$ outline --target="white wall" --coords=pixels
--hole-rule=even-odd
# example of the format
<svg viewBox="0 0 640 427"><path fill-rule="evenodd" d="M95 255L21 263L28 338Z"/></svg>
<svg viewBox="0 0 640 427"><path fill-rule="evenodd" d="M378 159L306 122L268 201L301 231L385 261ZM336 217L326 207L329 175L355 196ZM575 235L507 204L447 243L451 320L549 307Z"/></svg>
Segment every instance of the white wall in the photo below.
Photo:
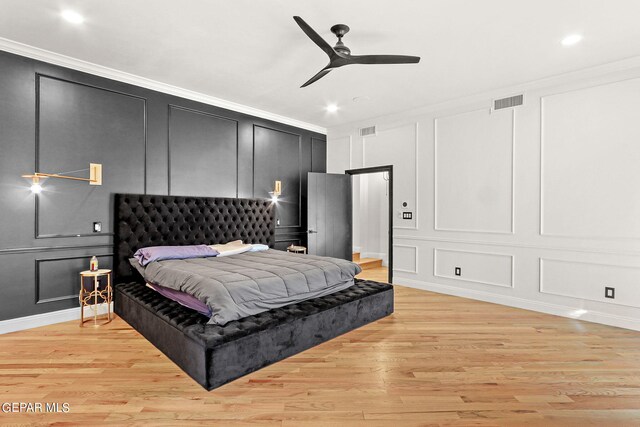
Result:
<svg viewBox="0 0 640 427"><path fill-rule="evenodd" d="M384 266L388 265L388 206L387 183L384 178L384 174L380 172L370 174L354 175L353 220L353 246L355 252L360 252L362 258L376 258L381 259Z"/></svg>
<svg viewBox="0 0 640 427"><path fill-rule="evenodd" d="M640 330L640 66L626 62L604 66L452 102L329 129L328 134L328 170L333 172L392 163L394 167L394 281L399 284ZM525 105L512 109L491 112L492 99L525 93ZM359 138L358 127L377 125L378 136ZM408 202L407 210L413 212L413 220L401 220L402 201ZM605 299L605 286L615 287L616 299ZM455 276L455 267L461 267L461 276Z"/></svg>

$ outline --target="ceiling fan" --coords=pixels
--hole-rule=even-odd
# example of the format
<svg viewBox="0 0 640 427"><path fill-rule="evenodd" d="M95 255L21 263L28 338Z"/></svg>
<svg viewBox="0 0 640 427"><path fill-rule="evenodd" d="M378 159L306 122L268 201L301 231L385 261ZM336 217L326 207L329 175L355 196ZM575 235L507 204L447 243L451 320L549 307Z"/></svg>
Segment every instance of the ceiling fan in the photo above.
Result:
<svg viewBox="0 0 640 427"><path fill-rule="evenodd" d="M342 38L349 32L350 28L344 24L337 24L331 27L331 31L337 36L338 40L334 47L330 46L324 39L299 16L293 16L296 22L309 38L325 52L329 57L329 64L301 86L301 88L311 84L323 77L335 68L353 64L394 64L417 63L420 61L420 57L399 55L351 55L350 49L342 42Z"/></svg>

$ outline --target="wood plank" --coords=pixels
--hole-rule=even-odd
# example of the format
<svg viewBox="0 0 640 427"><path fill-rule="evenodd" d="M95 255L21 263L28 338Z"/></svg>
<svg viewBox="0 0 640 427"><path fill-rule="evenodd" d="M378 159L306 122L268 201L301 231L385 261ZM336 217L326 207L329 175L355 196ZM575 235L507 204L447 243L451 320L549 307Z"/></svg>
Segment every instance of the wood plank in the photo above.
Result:
<svg viewBox="0 0 640 427"><path fill-rule="evenodd" d="M71 408L70 413L42 414L2 414L2 424L128 425L323 426L500 426L504 425L559 426L569 425L594 426L639 425L640 413L640 333L627 330L397 286L395 314L265 368L208 393L119 318L101 328L79 328L74 321L0 336L0 397L3 402L68 402ZM359 276L386 281L386 268L366 270Z"/></svg>

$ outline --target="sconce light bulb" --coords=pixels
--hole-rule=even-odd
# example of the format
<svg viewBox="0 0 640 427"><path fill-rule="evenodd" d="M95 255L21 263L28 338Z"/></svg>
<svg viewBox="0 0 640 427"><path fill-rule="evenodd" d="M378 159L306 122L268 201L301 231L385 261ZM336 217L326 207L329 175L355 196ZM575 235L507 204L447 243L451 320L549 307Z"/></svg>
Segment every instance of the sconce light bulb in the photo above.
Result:
<svg viewBox="0 0 640 427"><path fill-rule="evenodd" d="M35 183L31 185L30 189L32 193L36 194L40 194L42 191L42 187L39 183Z"/></svg>
<svg viewBox="0 0 640 427"><path fill-rule="evenodd" d="M275 195L272 195L271 199L273 203L277 203L278 199L278 196L274 194Z"/></svg>

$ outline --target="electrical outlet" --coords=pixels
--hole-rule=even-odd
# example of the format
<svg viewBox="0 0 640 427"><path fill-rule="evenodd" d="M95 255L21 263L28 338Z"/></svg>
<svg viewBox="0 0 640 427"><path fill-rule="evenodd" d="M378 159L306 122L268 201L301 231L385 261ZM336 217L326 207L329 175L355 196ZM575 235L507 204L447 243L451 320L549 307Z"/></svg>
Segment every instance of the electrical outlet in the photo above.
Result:
<svg viewBox="0 0 640 427"><path fill-rule="evenodd" d="M402 219L412 219L412 212L402 212Z"/></svg>
<svg viewBox="0 0 640 427"><path fill-rule="evenodd" d="M605 287L605 298L615 299L615 288L611 287Z"/></svg>
<svg viewBox="0 0 640 427"><path fill-rule="evenodd" d="M94 233L98 233L102 231L102 223L100 222L93 222L93 231Z"/></svg>
<svg viewBox="0 0 640 427"><path fill-rule="evenodd" d="M279 226L280 224L280 220L278 217L276 220L276 225Z"/></svg>
<svg viewBox="0 0 640 427"><path fill-rule="evenodd" d="M456 276L461 276L461 268L459 267L455 267L454 271Z"/></svg>

